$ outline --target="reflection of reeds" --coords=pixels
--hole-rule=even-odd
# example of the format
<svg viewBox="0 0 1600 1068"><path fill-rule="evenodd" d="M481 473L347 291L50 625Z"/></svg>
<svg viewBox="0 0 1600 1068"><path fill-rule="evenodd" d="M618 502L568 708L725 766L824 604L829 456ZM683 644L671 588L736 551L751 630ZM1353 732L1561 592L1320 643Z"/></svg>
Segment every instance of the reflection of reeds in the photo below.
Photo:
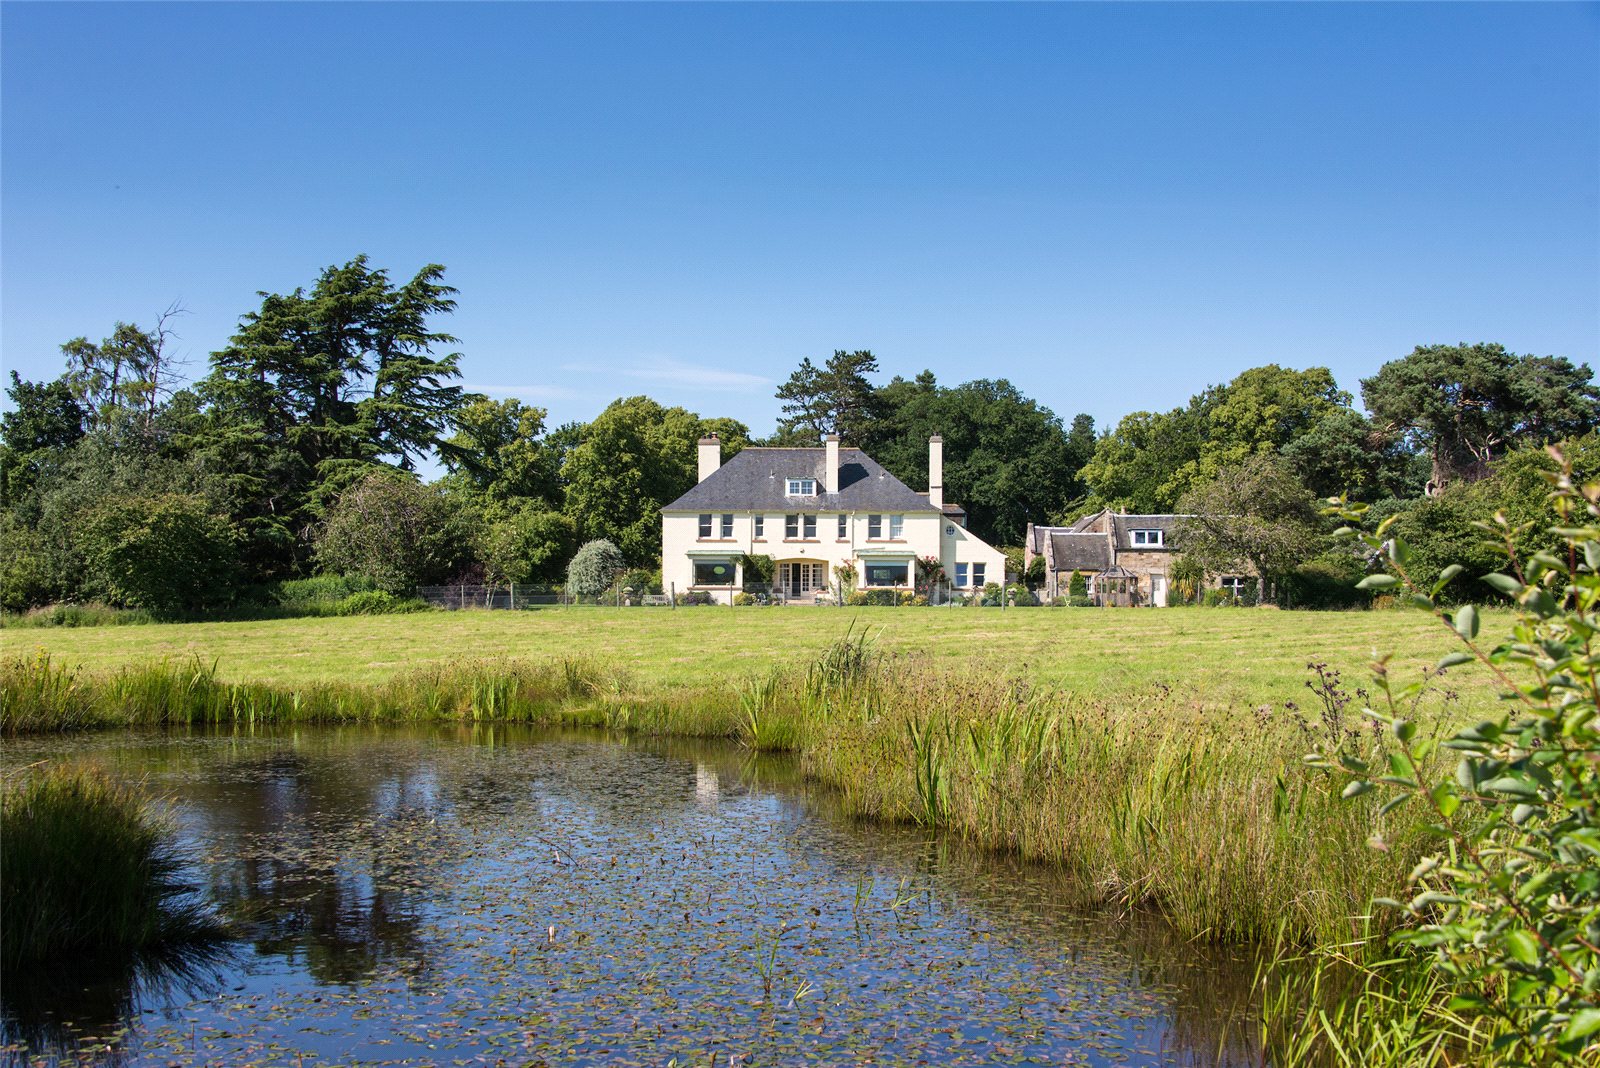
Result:
<svg viewBox="0 0 1600 1068"><path fill-rule="evenodd" d="M220 933L216 923L179 879L182 863L168 828L129 788L114 784L94 768L45 766L24 769L0 791L0 878L0 960L7 969L61 955L139 949L211 940Z"/></svg>
<svg viewBox="0 0 1600 1068"><path fill-rule="evenodd" d="M814 663L780 669L737 687L718 681L698 690L649 688L601 663L573 658L540 662L482 660L427 667L369 686L334 681L303 687L227 683L206 663L161 662L102 676L79 675L44 658L12 657L0 663L0 727L9 732L107 726L310 722L507 721L739 739L755 750L798 750L807 776L837 788L841 807L854 816L922 822L976 843L1062 864L1096 901L1162 910L1185 933L1221 939L1269 937L1286 924L1297 940L1339 944L1370 935L1362 916L1372 892L1404 883L1416 830L1389 816L1388 854L1365 848L1374 812L1362 801L1342 802L1324 779L1300 766L1308 744L1305 721L1283 714L1218 711L1164 687L1108 696L1041 691L989 671L950 672L913 657L882 657L863 635L847 634Z"/></svg>

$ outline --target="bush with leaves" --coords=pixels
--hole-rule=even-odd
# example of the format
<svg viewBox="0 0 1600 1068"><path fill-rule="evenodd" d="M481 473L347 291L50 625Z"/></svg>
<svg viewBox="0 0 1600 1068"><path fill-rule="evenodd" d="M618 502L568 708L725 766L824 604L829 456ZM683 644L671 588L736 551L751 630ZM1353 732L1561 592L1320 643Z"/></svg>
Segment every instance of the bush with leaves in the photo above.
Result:
<svg viewBox="0 0 1600 1068"><path fill-rule="evenodd" d="M1505 693L1507 712L1438 741L1420 736L1407 704L1422 682L1402 685L1392 678L1386 658L1375 662L1378 701L1366 713L1387 727L1394 741L1383 767L1371 767L1351 751L1318 751L1307 762L1348 778L1346 798L1378 790L1388 795L1372 845L1384 849L1382 817L1407 802L1426 807L1436 846L1412 871L1409 900L1382 903L1407 911L1411 922L1394 937L1428 954L1450 991L1447 1011L1491 1016L1498 1024L1500 1050L1532 1063L1600 1055L1600 691L1600 485L1574 486L1569 463L1552 475L1560 551L1520 551L1531 528L1500 517L1481 526L1503 551L1507 566L1482 580L1513 601L1518 615L1508 639L1493 645L1479 636L1480 616L1470 604L1449 612L1436 600L1460 568L1447 568L1429 588L1413 580L1414 553L1386 519L1372 534L1343 529L1383 556L1385 570L1361 581L1364 589L1392 592L1438 617L1463 646L1440 661L1440 670L1473 663L1492 674ZM1338 502L1337 513L1358 522L1363 509Z"/></svg>
<svg viewBox="0 0 1600 1068"><path fill-rule="evenodd" d="M621 552L612 542L602 539L596 539L583 544L569 563L567 574L567 592L576 598L596 598L605 592L625 566Z"/></svg>
<svg viewBox="0 0 1600 1068"><path fill-rule="evenodd" d="M226 519L213 513L205 500L197 495L175 494L130 494L106 499L90 512L79 535L96 587L116 605L147 609L164 615L226 603L231 597L236 564L234 532Z"/></svg>
<svg viewBox="0 0 1600 1068"><path fill-rule="evenodd" d="M459 514L435 487L424 486L408 474L379 467L357 480L341 495L318 535L316 551L319 562L328 570L368 580L379 589L400 597L410 593L418 584L444 583L454 576L467 557L469 539Z"/></svg>

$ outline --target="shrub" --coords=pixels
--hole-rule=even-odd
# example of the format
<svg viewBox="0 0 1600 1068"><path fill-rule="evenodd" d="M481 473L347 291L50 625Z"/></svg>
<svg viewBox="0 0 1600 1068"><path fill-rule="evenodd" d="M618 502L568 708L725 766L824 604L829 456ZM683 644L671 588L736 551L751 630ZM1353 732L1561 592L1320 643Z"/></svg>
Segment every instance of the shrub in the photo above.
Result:
<svg viewBox="0 0 1600 1068"><path fill-rule="evenodd" d="M1068 587L1069 598L1088 598L1087 580L1081 571L1075 570L1070 575Z"/></svg>
<svg viewBox="0 0 1600 1068"><path fill-rule="evenodd" d="M273 604L292 611L314 612L320 609L332 610L342 601L354 594L377 589L372 580L358 576L346 576L326 574L303 579L282 581L269 589L268 597Z"/></svg>
<svg viewBox="0 0 1600 1068"><path fill-rule="evenodd" d="M756 599L754 595L750 593L741 591L735 594L733 598L733 604L736 606L752 606L756 603Z"/></svg>
<svg viewBox="0 0 1600 1068"><path fill-rule="evenodd" d="M741 559L744 589L749 590L757 590L769 588L774 581L777 565L775 559L769 555L757 554L747 554Z"/></svg>
<svg viewBox="0 0 1600 1068"><path fill-rule="evenodd" d="M321 565L329 570L365 579L377 588L399 596L421 584L444 581L455 574L464 560L466 538L460 514L436 488L424 486L408 475L384 469L363 476L341 495L316 538L316 555Z"/></svg>
<svg viewBox="0 0 1600 1068"><path fill-rule="evenodd" d="M106 499L89 514L82 528L82 544L95 582L113 603L168 615L228 601L236 570L234 532L225 518L213 514L203 497L165 493L155 496L127 495Z"/></svg>
<svg viewBox="0 0 1600 1068"><path fill-rule="evenodd" d="M1076 595L1068 598L1067 603L1073 607L1094 607L1092 599L1085 595Z"/></svg>
<svg viewBox="0 0 1600 1068"><path fill-rule="evenodd" d="M66 954L153 947L162 943L212 939L220 930L178 878L182 865L169 829L127 788L111 784L100 772L79 768L26 770L0 790L0 849L5 862L0 868L0 953L8 967Z"/></svg>
<svg viewBox="0 0 1600 1068"><path fill-rule="evenodd" d="M989 607L997 607L1001 604L1002 592L1001 587L996 583L990 582L983 587L981 595L981 605Z"/></svg>
<svg viewBox="0 0 1600 1068"><path fill-rule="evenodd" d="M1005 593L1008 604L1017 607L1030 607L1037 606L1039 602L1032 592L1025 586L1018 583L1007 587Z"/></svg>
<svg viewBox="0 0 1600 1068"><path fill-rule="evenodd" d="M613 583L613 589L617 591L631 588L636 598L647 593L662 593L662 582L660 570L631 569L622 573Z"/></svg>
<svg viewBox="0 0 1600 1068"><path fill-rule="evenodd" d="M683 606L705 606L713 603L711 596L707 591L687 591L676 595L676 604Z"/></svg>
<svg viewBox="0 0 1600 1068"><path fill-rule="evenodd" d="M384 590L372 590L352 594L338 602L335 607L335 615L346 616L408 613L429 610L431 606L425 601L415 598L399 598Z"/></svg>
<svg viewBox="0 0 1600 1068"><path fill-rule="evenodd" d="M1399 684L1384 657L1373 662L1377 707L1365 710L1391 734L1394 747L1383 767L1371 767L1344 749L1317 750L1307 761L1347 780L1346 799L1378 790L1388 796L1371 842L1386 849L1384 815L1409 802L1424 812L1437 848L1413 869L1404 901L1379 902L1404 911L1411 923L1394 937L1428 956L1448 987L1447 1011L1491 1017L1534 1062L1600 1054L1600 767L1594 756L1600 749L1600 650L1594 646L1595 613L1600 610L1600 487L1575 488L1570 465L1563 464L1552 495L1558 520L1551 529L1565 551L1522 554L1520 546L1529 529L1500 516L1482 525L1502 547L1507 565L1482 580L1514 602L1518 614L1510 635L1498 644L1479 638L1480 616L1471 604L1449 612L1437 600L1463 568L1447 567L1426 587L1412 576L1416 558L1390 518L1358 538L1386 562L1386 571L1361 580L1361 588L1404 593L1407 602L1430 612L1457 637L1463 649L1442 659L1437 671L1473 663L1491 672L1503 687L1507 711L1442 740L1420 734L1412 705L1420 683ZM1341 518L1359 522L1363 509L1339 507Z"/></svg>
<svg viewBox="0 0 1600 1068"><path fill-rule="evenodd" d="M489 526L483 540L483 556L491 581L517 583L550 582L560 579L563 562L570 559L578 544L577 526L571 518L561 513L528 506L505 516Z"/></svg>
<svg viewBox="0 0 1600 1068"><path fill-rule="evenodd" d="M575 598L597 598L608 590L616 577L625 568L621 551L612 542L602 539L596 539L585 543L569 563L567 574L567 591Z"/></svg>
<svg viewBox="0 0 1600 1068"><path fill-rule="evenodd" d="M1364 576L1364 569L1354 556L1344 555L1318 558L1297 567L1286 579L1289 602L1293 607L1313 609L1340 609L1364 606L1370 603L1370 595L1356 588L1356 583Z"/></svg>

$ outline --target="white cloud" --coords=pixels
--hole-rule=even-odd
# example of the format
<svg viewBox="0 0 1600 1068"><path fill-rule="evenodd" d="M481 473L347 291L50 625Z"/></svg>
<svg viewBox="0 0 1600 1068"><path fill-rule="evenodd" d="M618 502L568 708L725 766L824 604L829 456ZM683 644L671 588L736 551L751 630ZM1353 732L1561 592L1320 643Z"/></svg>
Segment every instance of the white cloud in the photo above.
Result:
<svg viewBox="0 0 1600 1068"><path fill-rule="evenodd" d="M751 373L689 363L669 358L656 358L627 365L609 366L594 364L569 363L562 366L563 371L586 373L598 373L705 390L736 392L764 391L772 385L771 379Z"/></svg>
<svg viewBox="0 0 1600 1068"><path fill-rule="evenodd" d="M583 396L580 392L566 387L546 385L503 385L468 383L463 383L461 388L470 393L480 393L496 397L513 397L532 400L573 399Z"/></svg>

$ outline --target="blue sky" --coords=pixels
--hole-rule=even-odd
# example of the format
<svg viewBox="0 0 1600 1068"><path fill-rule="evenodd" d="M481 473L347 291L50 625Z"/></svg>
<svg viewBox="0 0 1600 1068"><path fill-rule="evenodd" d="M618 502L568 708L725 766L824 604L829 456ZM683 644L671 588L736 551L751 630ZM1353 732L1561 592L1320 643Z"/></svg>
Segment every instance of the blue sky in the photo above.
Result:
<svg viewBox="0 0 1600 1068"><path fill-rule="evenodd" d="M262 291L309 285L319 268L364 252L399 277L438 261L462 294L448 328L460 336L467 384L549 407L553 422L590 418L613 397L640 392L770 432L777 408L771 392L803 356L870 347L888 374L933 370L943 382L1005 376L1065 417L1086 410L1105 426L1131 410L1173 407L1204 386L1263 362L1330 366L1345 387L1420 343L1487 340L1600 365L1600 5L777 5L3 4L0 79L0 348L5 366L33 379L58 374L60 342L184 303L180 346L197 374Z"/></svg>

